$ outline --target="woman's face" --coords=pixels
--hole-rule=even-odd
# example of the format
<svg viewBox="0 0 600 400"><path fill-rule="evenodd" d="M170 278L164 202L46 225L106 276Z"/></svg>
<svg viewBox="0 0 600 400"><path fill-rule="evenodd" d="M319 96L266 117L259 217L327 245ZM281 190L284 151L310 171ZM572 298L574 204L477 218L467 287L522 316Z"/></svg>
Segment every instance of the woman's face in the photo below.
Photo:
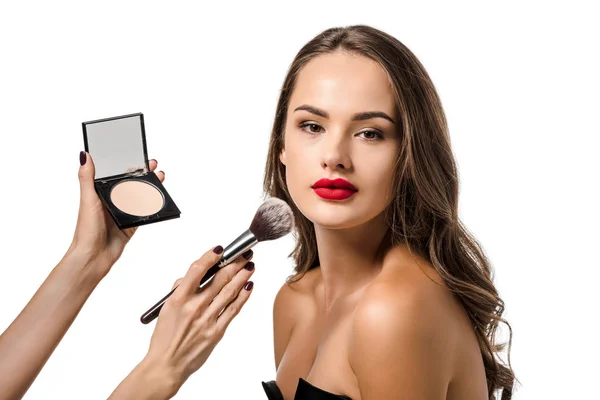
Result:
<svg viewBox="0 0 600 400"><path fill-rule="evenodd" d="M300 72L288 106L284 137L284 149L280 155L280 160L286 167L286 177L288 188L294 202L303 214L316 225L334 229L350 228L368 222L380 214L391 203L392 183L400 138L397 127L399 123L391 85L383 68L376 62L368 58L341 52L336 52L315 57ZM350 182L357 190L315 187L337 185L330 183L314 184L323 178L333 180L340 178Z"/></svg>

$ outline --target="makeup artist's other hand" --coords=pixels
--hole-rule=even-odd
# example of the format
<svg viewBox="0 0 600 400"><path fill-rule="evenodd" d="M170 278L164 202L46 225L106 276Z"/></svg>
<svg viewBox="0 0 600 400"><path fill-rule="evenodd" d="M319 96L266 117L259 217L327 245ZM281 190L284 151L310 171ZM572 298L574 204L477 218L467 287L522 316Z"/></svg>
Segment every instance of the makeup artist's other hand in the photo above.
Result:
<svg viewBox="0 0 600 400"><path fill-rule="evenodd" d="M80 155L80 167L78 175L80 184L80 203L77 223L72 243L67 253L75 253L82 258L83 262L93 263L101 277L105 276L120 256L125 246L134 234L138 227L120 230L102 203L95 190L94 185L95 168L93 160L90 154L82 151ZM149 165L151 172L157 168L157 160L150 160ZM164 172L158 171L157 176L161 182L166 178Z"/></svg>
<svg viewBox="0 0 600 400"><path fill-rule="evenodd" d="M165 303L160 312L147 355L112 394L110 400L133 398L142 399L167 399L173 397L189 376L199 369L205 362L223 336L232 319L237 315L250 296L253 284L249 279L254 271L254 263L249 261L253 255L252 249L217 272L209 282L198 290L198 285L205 273L218 261L223 250L221 246L217 246L192 264L185 276L174 284L177 288Z"/></svg>

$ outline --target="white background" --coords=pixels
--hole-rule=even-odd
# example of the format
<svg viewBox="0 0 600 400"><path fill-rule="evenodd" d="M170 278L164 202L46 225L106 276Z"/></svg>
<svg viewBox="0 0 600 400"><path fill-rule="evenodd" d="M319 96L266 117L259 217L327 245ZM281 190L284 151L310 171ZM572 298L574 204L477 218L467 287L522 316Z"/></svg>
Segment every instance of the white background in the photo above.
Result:
<svg viewBox="0 0 600 400"><path fill-rule="evenodd" d="M314 36L328 27L362 23L384 30L406 44L422 61L439 91L449 121L453 150L461 172L460 217L482 244L496 271L495 282L506 304L505 316L513 327L512 363L521 384L514 399L587 398L597 393L598 334L593 329L597 317L598 241L598 115L600 80L598 13L585 3L503 2L493 6L474 3L382 2L331 3L281 2L271 5L255 3L101 2L36 2L0 5L0 168L1 174L0 331L9 325L68 248L76 221L79 190L77 176L79 151L83 148L81 121L139 112L145 113L149 155L166 171L166 188L182 211L181 219L141 227L107 278L100 284L30 390L27 399L105 399L145 354L153 327L140 324L138 316L163 295L197 257L213 245L226 245L247 227L261 199L261 187L270 130L280 87L295 53ZM272 305L275 294L293 268L287 256L294 246L291 235L255 248L254 293L206 364L180 390L177 399L265 398L260 381L275 378L272 342Z"/></svg>

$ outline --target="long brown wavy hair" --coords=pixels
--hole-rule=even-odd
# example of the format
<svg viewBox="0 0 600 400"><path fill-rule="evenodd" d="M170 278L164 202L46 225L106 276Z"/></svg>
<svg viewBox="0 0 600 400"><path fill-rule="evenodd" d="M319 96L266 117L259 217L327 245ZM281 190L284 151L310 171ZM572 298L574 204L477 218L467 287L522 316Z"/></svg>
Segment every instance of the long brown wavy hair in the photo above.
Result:
<svg viewBox="0 0 600 400"><path fill-rule="evenodd" d="M402 138L398 153L394 180L395 198L385 211L389 227L387 237L391 245L402 243L432 264L467 312L476 333L485 368L489 399L495 399L495 393L501 391L501 400L511 400L515 377L510 364L510 352L512 341L512 328L502 317L504 304L493 283L493 272L489 261L479 243L468 231L458 217L459 178L451 147L446 118L439 97L427 72L415 55L397 39L375 28L363 25L326 29L302 48L293 61L282 86L272 130L264 179L265 196L273 196L285 200L292 208L296 222L294 236L297 240L295 248L291 254L296 264L294 270L299 279L309 270L319 265L314 225L296 207L287 189L284 166L278 158L283 148L288 105L299 73L308 62L319 55L340 51L365 56L379 63L388 74L401 120L400 127ZM509 328L508 365L502 362L498 354L505 349L506 343L496 344L495 337L501 321Z"/></svg>

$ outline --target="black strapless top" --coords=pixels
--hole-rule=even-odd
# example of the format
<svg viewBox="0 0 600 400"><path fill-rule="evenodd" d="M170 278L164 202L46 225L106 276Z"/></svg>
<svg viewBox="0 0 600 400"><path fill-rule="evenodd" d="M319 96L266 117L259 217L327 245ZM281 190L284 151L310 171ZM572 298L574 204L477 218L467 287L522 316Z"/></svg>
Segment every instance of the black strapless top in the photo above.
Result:
<svg viewBox="0 0 600 400"><path fill-rule="evenodd" d="M343 395L337 395L314 386L300 377L294 399L295 400L337 400L341 399L348 400L352 400L351 398ZM262 385L267 395L268 400L284 400L283 396L274 379L268 382L262 382Z"/></svg>

